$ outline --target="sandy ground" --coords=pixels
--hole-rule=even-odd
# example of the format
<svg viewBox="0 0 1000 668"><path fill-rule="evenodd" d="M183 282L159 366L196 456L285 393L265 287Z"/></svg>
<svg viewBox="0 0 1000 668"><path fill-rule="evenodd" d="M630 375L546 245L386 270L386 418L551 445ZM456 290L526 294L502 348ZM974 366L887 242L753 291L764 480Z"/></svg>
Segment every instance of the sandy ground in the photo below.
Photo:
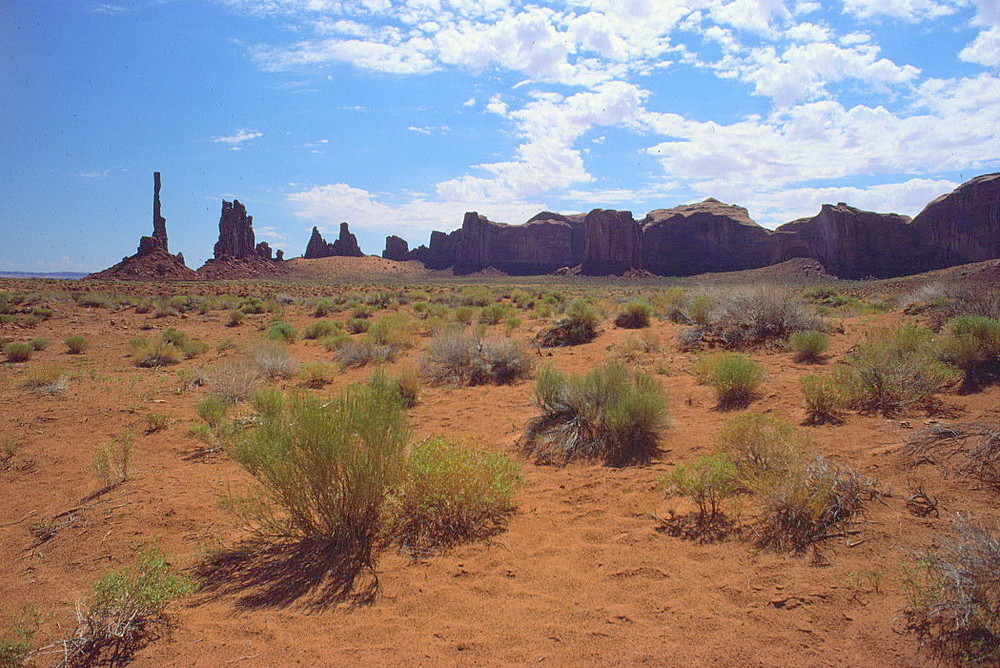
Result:
<svg viewBox="0 0 1000 668"><path fill-rule="evenodd" d="M489 665L508 664L570 665L777 666L936 665L903 630L902 566L949 528L951 514L968 511L981 518L997 518L996 493L934 467L909 468L899 450L906 437L931 420L1000 420L1000 387L943 398L952 416L910 415L892 419L851 414L842 426L802 426L822 453L880 481L887 494L849 534L823 542L822 559L758 551L742 540L702 544L661 534L657 518L688 507L657 492L657 482L676 464L708 451L724 421L739 413L717 411L711 389L697 384L690 371L694 356L676 350L677 324L653 323L666 349L641 361L668 392L671 428L663 434L660 456L650 466L615 469L592 465L541 467L524 461L518 511L503 534L419 560L391 549L379 562L380 593L372 605L314 608L310 594L288 601L241 591L201 592L172 605L173 627L135 654L137 666ZM184 390L175 371L204 367L234 351L214 352L162 369L136 369L128 356L128 340L173 326L213 344L227 337L241 344L256 340L269 316L250 316L240 328L224 327L225 312L154 319L152 315L63 306L55 317L29 330L3 329L0 334L18 341L43 336L54 342L26 364L0 366L0 434L14 436L23 444L0 481L0 628L25 605L35 605L44 616L37 640L42 644L72 628L74 604L103 571L129 563L136 549L156 544L181 568L194 568L207 552L245 537L236 520L218 507L219 492L245 476L223 453L199 456L202 444L187 433L204 389ZM531 380L504 387L425 388L410 416L415 438L443 436L516 455L513 443L534 411ZM768 368L762 394L747 410L767 412L801 425L805 417L798 380L818 367L795 362L786 351L759 351L752 355ZM91 464L95 451L126 430L137 433L133 480L100 495ZM606 361L630 333L605 321L603 333L592 343L545 353L545 360L566 371L582 372ZM844 319L821 370L829 370L871 327L900 323L906 316L890 313ZM29 367L60 364L74 372L68 390L62 396L42 397L20 386ZM940 500L941 517L917 518L905 509L907 489L919 483ZM298 341L290 349L299 362L331 358L316 342ZM27 528L43 518L55 518L62 527L52 539L39 544ZM80 333L95 343L84 355L68 355L60 341ZM371 375L367 368L339 374L322 395ZM143 433L148 413L168 415L168 428L149 435ZM304 307L288 307L285 319L301 329L312 320ZM308 589L311 583L290 564L286 587ZM415 364L424 338L390 369ZM514 335L526 342L541 323L530 319Z"/></svg>

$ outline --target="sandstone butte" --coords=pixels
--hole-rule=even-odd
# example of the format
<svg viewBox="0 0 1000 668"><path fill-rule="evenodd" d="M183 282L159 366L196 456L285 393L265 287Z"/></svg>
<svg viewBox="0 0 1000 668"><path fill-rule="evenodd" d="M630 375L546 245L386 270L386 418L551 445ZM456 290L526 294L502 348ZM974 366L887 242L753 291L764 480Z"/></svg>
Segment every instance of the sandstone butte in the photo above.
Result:
<svg viewBox="0 0 1000 668"><path fill-rule="evenodd" d="M929 203L916 217L860 210L845 203L823 205L816 216L791 221L771 231L757 224L744 208L710 198L698 203L654 210L637 220L630 211L595 209L585 214L562 214L544 211L519 226L495 222L476 212L466 213L461 227L451 232L432 231L428 244L411 249L401 236L388 235L382 258L399 261L419 261L432 270L450 269L458 276L489 270L511 275L563 274L688 276L703 273L757 269L799 258L815 260L832 276L849 279L886 278L1000 258L1000 172L978 176ZM223 203L214 257L195 273L184 265L182 256L168 254L165 221L160 214L159 195L160 181L158 172L154 176L154 235L141 238L139 253L92 277L144 280L180 280L280 275L284 272L280 250L275 259L266 243L255 244L251 218L238 200ZM338 238L329 244L314 226L304 254L306 259L336 256L359 257L364 255L347 222L341 223Z"/></svg>

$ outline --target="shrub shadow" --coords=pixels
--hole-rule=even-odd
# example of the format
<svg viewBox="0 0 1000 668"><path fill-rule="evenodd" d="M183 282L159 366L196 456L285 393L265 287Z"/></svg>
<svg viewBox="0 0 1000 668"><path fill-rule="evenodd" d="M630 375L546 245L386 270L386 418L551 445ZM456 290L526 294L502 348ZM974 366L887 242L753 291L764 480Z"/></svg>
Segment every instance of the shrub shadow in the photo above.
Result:
<svg viewBox="0 0 1000 668"><path fill-rule="evenodd" d="M263 540L251 540L211 556L196 567L195 571L201 582L200 591L206 600L215 600L232 595L237 595L237 607L248 610L268 608L283 608L298 604L317 612L337 604L367 605L373 602L378 592L378 581L369 558L358 551L348 551L327 542L299 541L268 542Z"/></svg>

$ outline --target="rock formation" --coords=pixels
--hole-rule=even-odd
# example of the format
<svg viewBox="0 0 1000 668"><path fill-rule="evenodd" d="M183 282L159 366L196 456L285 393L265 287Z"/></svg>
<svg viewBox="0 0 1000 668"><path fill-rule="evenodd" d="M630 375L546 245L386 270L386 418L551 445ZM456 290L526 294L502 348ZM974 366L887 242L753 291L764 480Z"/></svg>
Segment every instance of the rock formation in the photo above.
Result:
<svg viewBox="0 0 1000 668"><path fill-rule="evenodd" d="M929 268L938 268L981 261L1000 257L1000 173L992 173L973 178L950 193L940 196L927 205L913 220L912 224L918 242L927 252L926 262Z"/></svg>
<svg viewBox="0 0 1000 668"><path fill-rule="evenodd" d="M385 249L382 253L382 258L398 261L406 261L408 259L409 250L407 242L403 239L394 235L386 236L386 242Z"/></svg>
<svg viewBox="0 0 1000 668"><path fill-rule="evenodd" d="M360 257L365 256L358 244L356 236L350 232L348 223L342 221L340 225L339 236L333 243L329 243L324 240L317 227L313 227L310 239L303 258L310 259L335 256Z"/></svg>
<svg viewBox="0 0 1000 668"><path fill-rule="evenodd" d="M187 267L182 254L171 255L168 251L166 220L162 215L159 196L161 185L160 172L154 172L153 221L153 232L151 236L141 236L136 254L124 258L118 263L107 269L91 274L87 278L103 280L197 280L201 278L195 271Z"/></svg>
<svg viewBox="0 0 1000 668"><path fill-rule="evenodd" d="M596 209L589 212L584 220L585 240L582 262L582 273L590 275L600 275L619 274L634 268L642 268L643 257L642 244L642 230L629 211L619 211Z"/></svg>
<svg viewBox="0 0 1000 668"><path fill-rule="evenodd" d="M839 202L836 206L825 204L816 216L789 222L777 228L771 238L773 249L772 262L781 262L795 257L814 258L824 265L827 271L838 277L855 279L892 277L924 270L924 254L919 247L909 217L895 214L883 214L861 210Z"/></svg>
<svg viewBox="0 0 1000 668"><path fill-rule="evenodd" d="M198 269L198 273L206 278L223 280L249 278L261 276L274 276L283 274L284 270L279 263L284 257L279 254L277 263L272 256L272 250L266 242L256 243L253 228L253 217L248 215L245 207L238 199L231 202L223 200L219 223L219 237L214 246L214 256Z"/></svg>
<svg viewBox="0 0 1000 668"><path fill-rule="evenodd" d="M223 200L219 224L219 237L214 247L214 259L220 259L226 257L233 259L244 259L256 257L255 237L252 225L253 217L247 215L246 208L238 199L231 202Z"/></svg>
<svg viewBox="0 0 1000 668"><path fill-rule="evenodd" d="M745 208L720 202L712 197L700 203L650 211L642 221L643 267L656 274L682 276L714 271L731 271L762 267L772 263L770 232L753 221Z"/></svg>
<svg viewBox="0 0 1000 668"><path fill-rule="evenodd" d="M161 242L163 250L168 250L168 242L166 230L166 220L161 214L160 194L161 184L161 172L154 172L153 218L153 238Z"/></svg>

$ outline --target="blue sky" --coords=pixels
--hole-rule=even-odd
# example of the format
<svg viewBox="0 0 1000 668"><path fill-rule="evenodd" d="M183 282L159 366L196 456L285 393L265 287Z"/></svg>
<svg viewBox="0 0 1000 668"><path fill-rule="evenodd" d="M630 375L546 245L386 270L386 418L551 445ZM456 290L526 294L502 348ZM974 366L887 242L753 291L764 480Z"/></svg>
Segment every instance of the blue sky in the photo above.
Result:
<svg viewBox="0 0 1000 668"><path fill-rule="evenodd" d="M768 227L815 213L823 202L845 201L861 208L914 215L929 201L973 176L1000 168L1000 0L576 0L526 3L501 0L144 0L111 2L4 0L0 13L0 270L97 271L134 252L139 236L151 230L152 171L163 172L162 202L172 246L195 268L211 255L222 199L240 198L254 217L257 237L293 256L302 254L313 224L333 237L338 223L347 220L367 253L380 253L386 233L400 234L413 246L426 242L430 229L454 230L468 209L502 222L521 223L540 209L571 212L603 207L645 212L712 197L747 207L755 220Z"/></svg>

